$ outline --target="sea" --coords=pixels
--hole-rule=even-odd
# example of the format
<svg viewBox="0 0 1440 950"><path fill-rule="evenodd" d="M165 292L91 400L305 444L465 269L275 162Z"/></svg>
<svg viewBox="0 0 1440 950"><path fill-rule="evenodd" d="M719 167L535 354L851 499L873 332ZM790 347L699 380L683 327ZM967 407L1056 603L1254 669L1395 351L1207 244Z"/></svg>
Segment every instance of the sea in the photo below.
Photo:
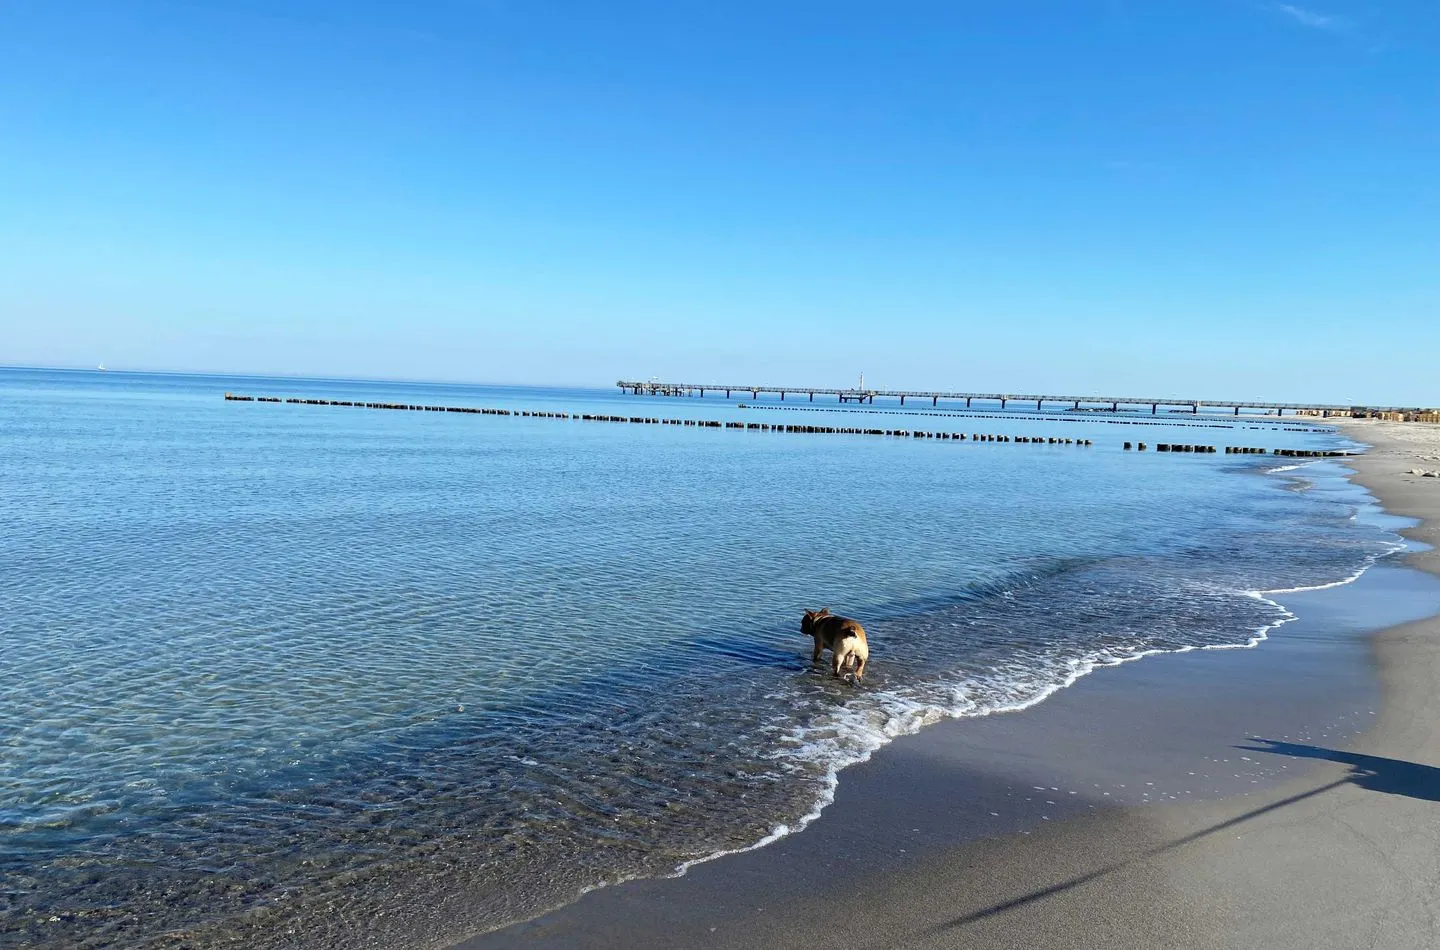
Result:
<svg viewBox="0 0 1440 950"><path fill-rule="evenodd" d="M795 832L820 816L848 766L927 724L1029 707L1097 669L1169 651L1261 648L1293 615L1266 594L1346 582L1400 546L1391 531L1358 515L1363 497L1306 489L1344 474L1341 462L1224 454L1224 445L1333 450L1351 445L1321 420L1205 413L1107 413L921 402L838 405L832 396L635 396L618 390L18 369L0 369L0 945L35 947L436 947L543 912L608 883L666 874ZM863 684L842 683L812 664L800 614L822 607L863 621L872 656ZM589 421L523 412L965 433L965 440ZM225 400L227 394L512 410L508 416ZM1154 452L1158 442L1218 445L1216 454ZM1073 441L988 442L974 434Z"/></svg>

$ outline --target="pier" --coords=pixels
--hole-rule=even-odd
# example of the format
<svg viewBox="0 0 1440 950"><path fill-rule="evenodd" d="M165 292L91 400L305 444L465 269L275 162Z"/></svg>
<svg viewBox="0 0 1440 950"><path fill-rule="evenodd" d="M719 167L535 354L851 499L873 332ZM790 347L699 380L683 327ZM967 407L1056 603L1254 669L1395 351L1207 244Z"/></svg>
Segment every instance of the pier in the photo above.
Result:
<svg viewBox="0 0 1440 950"><path fill-rule="evenodd" d="M1215 410L1231 409L1236 417L1245 409L1274 411L1277 416L1304 411L1327 417L1333 414L1349 415L1357 410L1378 411L1409 411L1386 407L1365 407L1299 402L1269 402L1217 399L1181 399L1158 397L1134 397L932 391L917 391L797 386L708 384L621 380L616 383L622 391L637 395L681 397L724 393L727 399L735 393L748 394L753 400L763 393L778 396L783 402L787 396L804 397L813 403L816 396L833 397L841 403L874 403L877 398L894 399L903 407L908 400L928 401L937 408L942 400L947 403L962 403L969 409L974 402L997 403L1004 410L1010 403L1023 404L1034 403L1036 411L1042 411L1046 403L1073 411L1111 412L1148 410L1156 416L1160 407L1175 408L1198 415L1203 408Z"/></svg>

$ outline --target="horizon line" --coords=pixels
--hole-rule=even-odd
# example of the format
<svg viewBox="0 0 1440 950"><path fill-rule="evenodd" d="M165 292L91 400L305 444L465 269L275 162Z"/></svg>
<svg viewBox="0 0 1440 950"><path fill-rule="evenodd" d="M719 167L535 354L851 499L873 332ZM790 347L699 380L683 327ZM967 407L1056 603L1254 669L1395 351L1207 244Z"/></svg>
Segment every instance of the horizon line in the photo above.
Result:
<svg viewBox="0 0 1440 950"><path fill-rule="evenodd" d="M527 382L512 382L392 376L342 376L294 373L243 371L116 368L81 365L43 365L0 361L0 370L19 370L104 374L170 376L219 377L246 379L304 380L310 381L333 382L409 383L433 385L492 386L544 386L553 388L598 389L613 388L613 384L574 384Z"/></svg>
<svg viewBox="0 0 1440 950"><path fill-rule="evenodd" d="M75 373L229 378L244 379L298 380L321 382L342 382L495 387L539 387L582 390L607 390L616 387L616 382L599 384L544 382L510 382L455 379L373 376L342 376L246 371L110 368L73 365L51 366L0 361L0 370L20 370ZM1360 402L1337 402L1327 404L1335 408L1395 408ZM836 387L806 385L786 390L797 392L812 390L836 391ZM706 388L743 390L751 387L728 387L717 382L704 384ZM1293 400L1285 405L1304 407L1321 403L1302 400ZM1163 397L1161 402L1176 398L1175 404L1196 402L1188 397ZM910 394L916 395L946 392L939 390L905 390ZM1200 405L1233 406L1233 401L1208 402L1200 401ZM1096 401L1111 401L1114 397L1094 395ZM1420 410L1428 407L1417 405L1400 408ZM779 387L762 386L761 389L778 391ZM1154 397L1148 397L1135 403L1152 402ZM886 394L901 392L897 390L884 390ZM1090 395L1081 395L1080 399L1091 399ZM1017 392L1016 401L1025 398ZM1262 400L1242 400L1242 402L1258 402Z"/></svg>

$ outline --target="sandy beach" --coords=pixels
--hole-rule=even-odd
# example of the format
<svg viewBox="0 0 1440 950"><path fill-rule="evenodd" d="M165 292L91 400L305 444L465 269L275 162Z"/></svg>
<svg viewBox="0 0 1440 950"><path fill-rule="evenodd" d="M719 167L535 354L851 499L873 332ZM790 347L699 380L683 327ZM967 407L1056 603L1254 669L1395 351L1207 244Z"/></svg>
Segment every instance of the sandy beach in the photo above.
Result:
<svg viewBox="0 0 1440 950"><path fill-rule="evenodd" d="M545 917L467 941L464 948L638 947L1153 948L1343 947L1428 948L1440 945L1440 580L1440 557L1430 549L1376 567L1348 587L1279 598L1302 618L1256 650L1197 651L1156 657L1097 673L1024 713L945 723L896 742L844 774L835 801L811 827L765 848L704 863L678 879L636 881L598 891ZM1393 514L1421 520L1404 536L1433 546L1440 535L1440 480L1407 474L1440 454L1440 426L1346 422L1343 430L1374 449L1354 462L1356 477Z"/></svg>

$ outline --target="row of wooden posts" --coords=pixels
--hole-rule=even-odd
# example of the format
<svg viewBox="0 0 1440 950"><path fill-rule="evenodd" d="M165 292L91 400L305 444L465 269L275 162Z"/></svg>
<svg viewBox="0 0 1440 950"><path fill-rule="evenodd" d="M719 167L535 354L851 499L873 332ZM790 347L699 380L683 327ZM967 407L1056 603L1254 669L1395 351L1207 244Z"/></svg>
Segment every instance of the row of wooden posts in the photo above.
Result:
<svg viewBox="0 0 1440 950"><path fill-rule="evenodd" d="M964 441L968 435L961 433L914 430L765 423L645 417L472 407L456 407L302 398L287 398L245 395L226 392L223 397L228 401L239 401L351 407L377 409L459 413L641 424L661 424L793 433L838 434L922 438ZM1093 440L1058 437L1012 436L972 432L967 439L977 442L1093 446ZM1350 452L1333 450L1273 449L1225 446L1225 454L1273 454L1277 456L1310 458L1350 456ZM1212 445L1157 443L1154 449L1159 452L1214 453L1218 450ZM1147 451L1147 443L1125 441L1124 450Z"/></svg>
<svg viewBox="0 0 1440 950"><path fill-rule="evenodd" d="M749 423L734 421L653 418L598 415L583 415L576 417L583 420L651 424L664 424L760 431L812 434L840 434L924 438L964 441L1036 444L1056 444L1093 446L1092 440L1055 437L1018 437L978 433L969 434L915 430L825 426L794 424Z"/></svg>
<svg viewBox="0 0 1440 950"><path fill-rule="evenodd" d="M1282 457L1299 457L1312 458L1347 457L1353 454L1347 451L1331 450L1284 449L1267 450L1263 448L1232 446L1224 446L1224 454L1272 454ZM1210 445L1197 445L1156 443L1155 450L1160 452L1205 453L1217 453L1217 447ZM1123 444L1126 451L1136 447L1139 451L1145 451L1148 447L1143 441L1135 445L1128 441Z"/></svg>
<svg viewBox="0 0 1440 950"><path fill-rule="evenodd" d="M226 392L223 397L228 401L242 401L334 406L392 410L447 412L507 416L517 416L565 419L580 418L569 413L526 410L516 410L474 407L455 407L317 399L287 398L245 395Z"/></svg>
<svg viewBox="0 0 1440 950"><path fill-rule="evenodd" d="M228 401L240 401L337 406L377 409L446 412L639 424L661 424L793 433L870 435L966 441L966 434L915 430L824 426L811 425L732 422L695 419L668 419L646 417L469 407L454 407L319 399L289 398L244 395L227 392L223 397ZM1012 443L1093 446L1093 440L1055 437L1032 437L973 433L967 437L975 442L999 442Z"/></svg>
<svg viewBox="0 0 1440 950"><path fill-rule="evenodd" d="M1347 457L1356 454L1348 451L1332 450L1279 449L1275 449L1272 454L1284 457L1319 458Z"/></svg>

